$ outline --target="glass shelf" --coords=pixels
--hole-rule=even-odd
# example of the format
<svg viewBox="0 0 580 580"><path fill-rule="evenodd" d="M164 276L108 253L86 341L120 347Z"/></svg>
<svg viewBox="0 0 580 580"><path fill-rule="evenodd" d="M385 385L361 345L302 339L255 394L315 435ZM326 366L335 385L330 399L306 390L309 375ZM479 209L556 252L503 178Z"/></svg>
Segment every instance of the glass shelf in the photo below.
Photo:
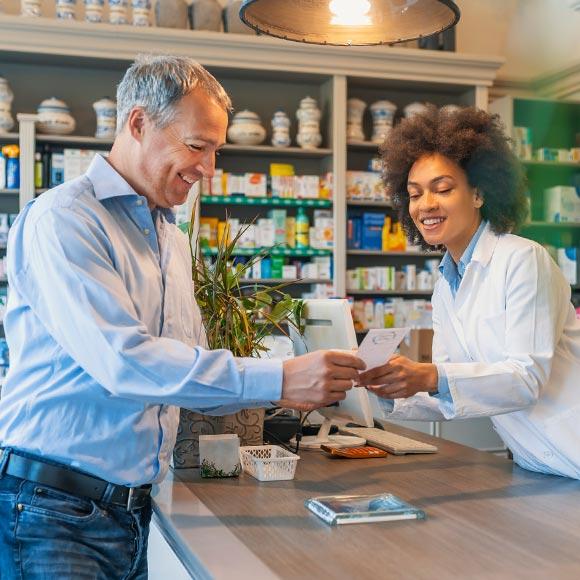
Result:
<svg viewBox="0 0 580 580"><path fill-rule="evenodd" d="M325 250L309 248L304 249L288 248L236 248L232 253L233 255L240 256L252 256L260 253L263 251L267 251L270 256L306 257L321 256L328 256L332 255L332 250ZM203 248L201 252L205 255L216 255L219 249L215 248Z"/></svg>
<svg viewBox="0 0 580 580"><path fill-rule="evenodd" d="M326 208L332 207L332 200L322 199L305 199L283 198L261 197L229 196L201 196L201 202L207 204L240 205L257 206L307 207Z"/></svg>

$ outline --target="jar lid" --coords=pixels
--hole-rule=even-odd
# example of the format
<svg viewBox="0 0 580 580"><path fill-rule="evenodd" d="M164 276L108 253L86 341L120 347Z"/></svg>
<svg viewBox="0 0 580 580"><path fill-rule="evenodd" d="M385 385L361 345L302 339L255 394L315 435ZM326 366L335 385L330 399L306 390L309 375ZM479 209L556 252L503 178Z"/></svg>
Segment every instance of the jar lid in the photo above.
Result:
<svg viewBox="0 0 580 580"><path fill-rule="evenodd" d="M62 100L55 97L51 97L42 101L38 108L38 112L45 112L49 111L56 112L64 112L69 113L70 111L66 103Z"/></svg>

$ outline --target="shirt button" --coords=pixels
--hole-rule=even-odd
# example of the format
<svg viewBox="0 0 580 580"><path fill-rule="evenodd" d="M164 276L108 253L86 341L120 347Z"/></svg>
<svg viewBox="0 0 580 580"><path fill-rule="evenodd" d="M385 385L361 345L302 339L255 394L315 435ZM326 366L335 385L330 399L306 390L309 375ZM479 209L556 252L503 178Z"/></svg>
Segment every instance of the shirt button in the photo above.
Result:
<svg viewBox="0 0 580 580"><path fill-rule="evenodd" d="M138 199L136 202L137 207L138 206L142 206L144 202L142 199Z"/></svg>
<svg viewBox="0 0 580 580"><path fill-rule="evenodd" d="M146 236L148 236L150 233L150 229L148 228L144 228L143 230L143 234Z"/></svg>

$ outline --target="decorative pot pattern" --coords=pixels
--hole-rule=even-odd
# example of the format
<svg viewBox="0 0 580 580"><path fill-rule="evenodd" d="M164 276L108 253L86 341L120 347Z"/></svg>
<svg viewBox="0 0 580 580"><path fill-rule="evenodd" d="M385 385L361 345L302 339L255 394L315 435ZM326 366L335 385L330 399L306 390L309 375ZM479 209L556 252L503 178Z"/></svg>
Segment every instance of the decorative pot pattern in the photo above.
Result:
<svg viewBox="0 0 580 580"><path fill-rule="evenodd" d="M322 137L319 128L319 123L321 116L321 112L317 105L316 100L307 96L300 101L300 105L296 113L296 117L298 120L298 127L297 142L299 146L305 149L315 149L319 147L322 141Z"/></svg>
<svg viewBox="0 0 580 580"><path fill-rule="evenodd" d="M56 13L57 19L68 20L72 20L76 19L76 0L56 0Z"/></svg>
<svg viewBox="0 0 580 580"><path fill-rule="evenodd" d="M199 466L199 435L205 435L226 434L231 433L239 435L241 445L262 445L263 439L264 409L245 409L235 414L218 417L205 415L185 409L181 409L180 421L178 429L176 443L173 454L174 468L190 468Z"/></svg>
<svg viewBox="0 0 580 580"><path fill-rule="evenodd" d="M373 120L373 132L371 140L375 143L383 143L385 139L392 127L397 106L393 103L387 100L381 100L373 103L370 107Z"/></svg>
<svg viewBox="0 0 580 580"><path fill-rule="evenodd" d="M109 0L109 23L117 25L128 25L128 0Z"/></svg>
<svg viewBox="0 0 580 580"><path fill-rule="evenodd" d="M104 0L84 0L85 10L85 21L92 23L98 23L102 22L102 18L104 7Z"/></svg>
<svg viewBox="0 0 580 580"><path fill-rule="evenodd" d="M142 27L149 27L151 24L150 20L151 12L151 4L150 0L131 0L132 12L132 22L133 26Z"/></svg>
<svg viewBox="0 0 580 580"><path fill-rule="evenodd" d="M236 144L245 145L257 145L262 143L266 137L266 130L261 124L259 116L255 113L248 110L243 110L234 115L231 125L228 129L227 134L229 141Z"/></svg>
<svg viewBox="0 0 580 580"><path fill-rule="evenodd" d="M273 146L282 148L290 146L291 142L290 135L290 120L284 111L279 110L274 113L271 122L272 130L273 130L271 142Z"/></svg>
<svg viewBox="0 0 580 580"><path fill-rule="evenodd" d="M107 96L92 104L95 111L97 120L97 126L95 136L96 138L107 139L112 139L115 137L116 123L116 103Z"/></svg>
<svg viewBox="0 0 580 580"><path fill-rule="evenodd" d="M15 124L11 114L11 106L14 96L12 91L6 79L0 76L0 133L9 132Z"/></svg>
<svg viewBox="0 0 580 580"><path fill-rule="evenodd" d="M38 108L38 122L35 124L39 132L53 134L68 134L74 131L76 123L70 112L68 107L65 102L54 97L52 97L41 102Z"/></svg>

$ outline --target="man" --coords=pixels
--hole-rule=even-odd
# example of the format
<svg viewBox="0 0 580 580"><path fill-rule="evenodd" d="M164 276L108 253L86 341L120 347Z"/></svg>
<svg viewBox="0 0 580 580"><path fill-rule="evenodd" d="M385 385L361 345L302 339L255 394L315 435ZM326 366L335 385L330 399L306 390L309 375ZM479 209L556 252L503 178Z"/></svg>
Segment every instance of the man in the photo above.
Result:
<svg viewBox="0 0 580 580"><path fill-rule="evenodd" d="M316 352L284 362L234 358L229 351L208 351L198 346L202 331L200 315L191 293L191 262L186 236L175 228L171 207L184 203L193 182L213 174L216 153L224 143L230 101L222 87L207 71L187 57L140 57L128 70L118 88L118 133L107 161L98 155L85 175L45 193L23 210L10 232L7 271L11 290L5 322L12 363L0 402L0 562L1 577L100 578L146 578L146 550L150 513L150 484L165 477L176 434L180 406L220 415L246 407L270 405L272 401L291 408L315 408L341 400L365 364L350 353Z"/></svg>

